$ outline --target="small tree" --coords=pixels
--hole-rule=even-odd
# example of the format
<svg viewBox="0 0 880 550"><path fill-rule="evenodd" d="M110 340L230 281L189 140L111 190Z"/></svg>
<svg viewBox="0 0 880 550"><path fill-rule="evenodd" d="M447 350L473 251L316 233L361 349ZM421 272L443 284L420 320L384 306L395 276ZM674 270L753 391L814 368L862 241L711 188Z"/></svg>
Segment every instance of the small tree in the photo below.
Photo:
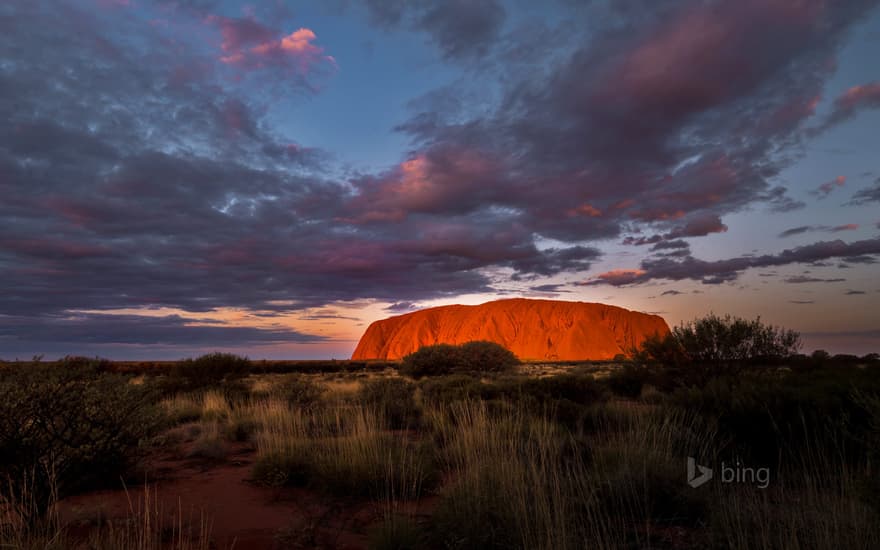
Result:
<svg viewBox="0 0 880 550"><path fill-rule="evenodd" d="M642 346L640 354L658 361L666 366L679 366L686 363L693 363L710 368L717 367L731 367L766 361L776 361L789 358L796 354L801 345L800 335L794 331L764 324L760 319L750 320L730 316L720 317L714 314L677 326L666 338L649 338Z"/></svg>
<svg viewBox="0 0 880 550"><path fill-rule="evenodd" d="M763 324L759 317L752 321L728 315L723 318L711 314L703 318L674 328L673 333L691 360L707 364L718 365L783 359L795 355L802 344L798 332Z"/></svg>

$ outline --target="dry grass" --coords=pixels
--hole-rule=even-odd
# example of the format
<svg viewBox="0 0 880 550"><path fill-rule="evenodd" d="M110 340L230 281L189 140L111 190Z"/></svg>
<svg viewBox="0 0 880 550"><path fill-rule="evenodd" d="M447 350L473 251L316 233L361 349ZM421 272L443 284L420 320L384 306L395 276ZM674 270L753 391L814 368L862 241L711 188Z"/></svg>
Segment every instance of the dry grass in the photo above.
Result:
<svg viewBox="0 0 880 550"><path fill-rule="evenodd" d="M191 455L223 459L231 441L251 441L257 454L252 477L265 485L310 487L330 498L355 498L374 503L382 518L373 540L374 547L390 548L419 546L544 549L596 548L605 549L678 546L667 537L674 530L692 547L741 548L880 548L880 520L863 495L869 471L846 465L818 447L800 454L801 461L777 473L770 488L714 483L692 490L684 479L687 456L715 465L728 443L710 423L690 410L669 408L666 393L642 391L642 401L614 401L583 406L579 422L563 425L544 413L508 402L471 400L425 403L413 387L420 422L392 431L386 407L361 403L364 377L307 375L321 386L316 403L303 404L290 399L289 374L249 378L251 393L232 401L220 391L212 390L165 399L161 404L171 419L199 421L178 426L176 438L191 441ZM154 495L145 490L144 503L131 510L129 522L102 525L95 535L94 548L156 548L157 539L174 548L204 548L209 538L210 524L202 518L162 526ZM25 531L4 520L0 540L14 548L65 548L64 530L51 517ZM429 520L415 513L421 498L436 492L440 497Z"/></svg>
<svg viewBox="0 0 880 550"><path fill-rule="evenodd" d="M144 486L140 499L134 500L129 497L129 511L125 518L111 520L101 519L95 524L86 537L72 537L61 520L57 504L57 499L53 498L48 514L41 516L33 514L38 508L36 501L26 492L0 491L0 548L22 550L203 550L216 548L211 542L212 521L203 513L190 512L185 515L181 506L171 515L166 514L154 489L149 486Z"/></svg>

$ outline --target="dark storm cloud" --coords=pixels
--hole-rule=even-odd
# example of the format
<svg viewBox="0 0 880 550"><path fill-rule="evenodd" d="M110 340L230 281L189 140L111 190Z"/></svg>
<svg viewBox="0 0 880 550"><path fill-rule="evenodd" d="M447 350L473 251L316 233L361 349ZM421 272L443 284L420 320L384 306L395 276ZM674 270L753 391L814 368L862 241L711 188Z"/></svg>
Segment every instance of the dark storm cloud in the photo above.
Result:
<svg viewBox="0 0 880 550"><path fill-rule="evenodd" d="M627 237L622 243L635 245L654 244L651 250L658 250L664 248L684 248L688 246L681 238L705 236L714 233L721 233L726 232L728 228L717 215L710 213L703 213L692 218L685 223L674 228L669 232L661 235L657 234L650 237ZM671 242L674 246L661 246L667 242ZM683 247L678 243L684 243Z"/></svg>
<svg viewBox="0 0 880 550"><path fill-rule="evenodd" d="M847 204L854 205L862 205L874 202L880 202L880 177L874 182L873 186L866 187L856 192ZM880 227L880 222L877 223L878 227Z"/></svg>
<svg viewBox="0 0 880 550"><path fill-rule="evenodd" d="M569 292L564 288L568 285L562 284L545 284L541 285L537 285L529 287L529 290L540 293L552 293Z"/></svg>
<svg viewBox="0 0 880 550"><path fill-rule="evenodd" d="M836 178L820 185L814 190L810 192L820 199L824 199L836 189L836 188L845 186L846 180L846 176L837 176Z"/></svg>
<svg viewBox="0 0 880 550"><path fill-rule="evenodd" d="M849 119L856 115L859 111L880 108L880 82L872 82L852 87L835 99L832 110L818 131L823 130Z"/></svg>
<svg viewBox="0 0 880 550"><path fill-rule="evenodd" d="M166 306L206 314L224 306L279 312L322 306L340 300L376 299L400 304L493 289L490 273L504 267L517 280L588 270L601 254L591 243L624 235L643 235L659 249L688 254L684 240L723 231L722 216L760 202L777 211L798 207L773 180L785 166L829 74L828 59L854 22L877 2L864 0L833 4L816 0L750 0L712 5L698 1L667 2L591 3L574 10L570 27L589 27L590 32L548 35L502 30L506 14L498 2L370 2L376 19L426 31L449 62L479 58L488 73L499 76L498 105L456 100L472 89L445 88L399 128L412 138L412 153L395 168L343 178L332 154L296 143L272 130L263 105L240 88L256 74L300 99L315 91L308 72L328 57L308 33L295 36L257 19L220 17L217 2L168 0L177 34L167 34L118 6L110 10L79 9L69 2L17 2L0 6L0 197L0 272L7 292L0 293L0 312L37 336L89 339L89 331L72 332L62 320L73 311ZM640 270L622 271L601 281L612 285L661 278L724 282L748 267L878 254L871 241L833 242L768 256L706 262L687 256L646 259ZM173 341L176 326L180 338L225 338L167 318L140 340ZM98 316L79 319L110 340L123 339ZM270 331L243 331L229 339L281 338ZM870 105L870 93L853 101L851 112ZM563 244L538 248L541 236Z"/></svg>
<svg viewBox="0 0 880 550"><path fill-rule="evenodd" d="M815 230L815 226L799 226L792 228L788 229L780 233L779 236L781 238L792 236L808 232Z"/></svg>
<svg viewBox="0 0 880 550"><path fill-rule="evenodd" d="M418 304L410 302L396 302L384 308L386 312L387 311L391 313L404 313L418 309L420 307Z"/></svg>
<svg viewBox="0 0 880 550"><path fill-rule="evenodd" d="M803 275L798 275L800 276L795 276L784 279L784 282L792 284L817 283L828 283L843 282L847 279L840 278L836 278L826 279L807 276Z"/></svg>
<svg viewBox="0 0 880 550"><path fill-rule="evenodd" d="M262 329L250 327L211 326L211 321L185 319L178 316L167 316L78 314L66 316L52 316L35 319L30 317L0 316L0 349L23 347L26 343L38 345L48 342L55 344L104 344L173 345L184 343L188 345L213 347L279 343L311 343L323 341L322 337L303 334L289 329Z"/></svg>
<svg viewBox="0 0 880 550"><path fill-rule="evenodd" d="M747 269L779 266L802 263L811 263L834 258L841 258L850 261L854 257L862 257L874 262L874 256L880 255L880 237L847 243L841 240L819 242L783 251L777 254L769 254L757 256L743 256L735 258L712 261L701 260L691 256L678 260L670 258L649 258L642 261L639 269L617 270L601 274L583 284L598 285L604 284L619 286L641 283L657 279L699 281L705 284L718 284L734 281ZM788 282L802 282L796 280Z"/></svg>
<svg viewBox="0 0 880 550"><path fill-rule="evenodd" d="M651 250L654 251L670 249L688 249L689 245L686 241L680 240L672 240L670 241L662 241L655 244L651 247Z"/></svg>
<svg viewBox="0 0 880 550"><path fill-rule="evenodd" d="M365 0L365 4L373 19L381 25L388 27L402 26L427 33L446 58L455 59L466 59L480 57L486 55L499 33L505 18L505 10L498 0L450 0L443 2L433 2L422 0Z"/></svg>
<svg viewBox="0 0 880 550"><path fill-rule="evenodd" d="M672 296L684 294L682 292L675 290L668 290L661 293L661 296Z"/></svg>
<svg viewBox="0 0 880 550"><path fill-rule="evenodd" d="M810 232L816 232L837 233L847 231L853 231L859 228L859 224L843 224L836 226L814 225L804 226L800 226L788 229L780 233L778 237L783 238Z"/></svg>
<svg viewBox="0 0 880 550"><path fill-rule="evenodd" d="M713 231L720 231L720 217L759 202L776 211L790 211L803 206L772 181L791 161L803 136L802 125L811 117L832 65L828 61L849 28L875 1L830 4L819 0L750 0L743 2L632 2L627 18L620 18L619 6L594 3L577 12L593 32L580 43L558 43L543 65L529 58L498 65L504 73L501 105L473 117L457 108L448 114L432 109L417 110L399 129L411 136L414 146L423 153L454 148L485 160L487 170L479 178L495 182L495 201L516 212L518 220L542 235L565 241L612 238L635 228L642 231L630 241L654 245L696 220L716 222ZM458 191L450 189L441 204L466 205L478 188L460 184ZM462 105L471 90L445 89L443 102L434 95L428 105ZM536 43L536 33L506 34L507 47Z"/></svg>

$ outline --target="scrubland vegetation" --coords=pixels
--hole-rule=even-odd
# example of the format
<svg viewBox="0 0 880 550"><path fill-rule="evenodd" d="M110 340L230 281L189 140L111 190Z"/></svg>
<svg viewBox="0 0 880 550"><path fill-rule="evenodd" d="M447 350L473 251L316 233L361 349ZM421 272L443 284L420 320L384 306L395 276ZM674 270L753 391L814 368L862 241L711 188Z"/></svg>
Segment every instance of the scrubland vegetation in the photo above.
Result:
<svg viewBox="0 0 880 550"><path fill-rule="evenodd" d="M237 357L217 353L161 369L131 369L120 375L109 362L70 358L57 363L5 363L0 371L0 548L210 548L212 519L199 514L164 525L148 490L126 520L97 522L88 532L71 532L56 511L66 497L100 488L142 485L144 465L158 449L176 449L208 468L228 460L230 449L244 447L253 455L250 482L280 495L296 490L332 502L360 502L372 511L370 526L359 533L371 548L880 548L880 362L876 356L797 356L797 334L753 322L712 316L675 329L669 338L650 340L627 362L567 365L550 374L532 375L505 350L488 343L424 348L398 365L319 367L314 373L274 371ZM307 537L279 534L278 547L333 546L318 521ZM687 484L687 457L714 470L715 478L696 488ZM767 484L751 479L724 481L721 467L768 471Z"/></svg>

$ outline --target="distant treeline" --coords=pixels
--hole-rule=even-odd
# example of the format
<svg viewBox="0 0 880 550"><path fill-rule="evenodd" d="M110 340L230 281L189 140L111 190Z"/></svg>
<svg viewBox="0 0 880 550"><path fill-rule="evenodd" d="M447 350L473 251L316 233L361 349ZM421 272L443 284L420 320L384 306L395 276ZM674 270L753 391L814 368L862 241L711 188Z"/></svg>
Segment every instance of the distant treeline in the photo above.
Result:
<svg viewBox="0 0 880 550"><path fill-rule="evenodd" d="M334 360L253 360L241 358L248 363L248 369L255 374L292 373L310 374L344 372L381 372L388 368L396 368L399 363L394 361ZM153 375L169 374L195 360L189 359L162 361L114 361L98 357L93 358L77 356L67 356L58 360L46 361L36 358L29 360L0 361L0 367L5 364L38 363L47 365L90 366L102 371L125 374L149 374ZM216 355L210 353L204 357Z"/></svg>

